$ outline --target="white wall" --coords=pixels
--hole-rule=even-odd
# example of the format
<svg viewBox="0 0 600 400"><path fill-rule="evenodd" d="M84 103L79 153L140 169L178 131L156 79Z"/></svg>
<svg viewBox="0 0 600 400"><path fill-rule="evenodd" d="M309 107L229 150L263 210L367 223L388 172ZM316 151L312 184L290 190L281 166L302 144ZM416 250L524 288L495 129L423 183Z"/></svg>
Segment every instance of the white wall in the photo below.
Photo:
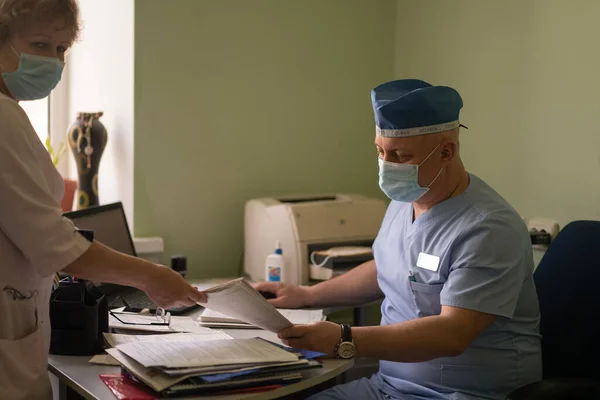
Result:
<svg viewBox="0 0 600 400"><path fill-rule="evenodd" d="M99 193L101 205L122 200L131 230L133 230L133 165L134 141L134 0L80 0L81 14L83 29L81 39L73 48L69 56L69 118L72 123L75 119L77 112L84 111L88 112L103 111L105 115L100 119L108 131L108 142L100 165L99 178ZM72 178L77 176L76 168L70 156L72 162L69 174Z"/></svg>

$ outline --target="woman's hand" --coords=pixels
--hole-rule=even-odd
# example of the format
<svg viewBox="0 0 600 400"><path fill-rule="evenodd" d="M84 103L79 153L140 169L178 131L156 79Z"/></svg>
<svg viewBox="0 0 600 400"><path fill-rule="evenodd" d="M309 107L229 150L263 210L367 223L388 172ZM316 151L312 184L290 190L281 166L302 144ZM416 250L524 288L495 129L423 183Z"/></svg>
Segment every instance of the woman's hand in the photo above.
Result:
<svg viewBox="0 0 600 400"><path fill-rule="evenodd" d="M162 265L155 265L155 268L150 270L151 271L146 278L146 282L143 289L147 294L158 306L166 309L193 305L197 303L207 303L207 295L191 285L178 273Z"/></svg>

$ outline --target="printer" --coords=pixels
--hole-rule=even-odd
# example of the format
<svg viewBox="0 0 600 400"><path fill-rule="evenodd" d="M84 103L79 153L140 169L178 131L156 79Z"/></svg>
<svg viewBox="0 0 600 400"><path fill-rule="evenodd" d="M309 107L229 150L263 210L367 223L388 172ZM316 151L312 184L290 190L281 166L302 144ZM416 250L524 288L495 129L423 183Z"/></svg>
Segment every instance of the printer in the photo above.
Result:
<svg viewBox="0 0 600 400"><path fill-rule="evenodd" d="M286 197L266 197L247 200L244 210L244 272L247 278L253 281L263 281L266 277L266 257L274 252L276 243L280 244L284 258L284 281L291 284L308 285L311 281L311 265L314 272L316 266L311 264L318 263L320 268L333 256L358 256L369 253L369 260L372 256L371 247L377 235L387 207L384 201L357 194L335 194L329 195ZM316 253L322 256L315 261ZM312 279L324 280L313 275Z"/></svg>

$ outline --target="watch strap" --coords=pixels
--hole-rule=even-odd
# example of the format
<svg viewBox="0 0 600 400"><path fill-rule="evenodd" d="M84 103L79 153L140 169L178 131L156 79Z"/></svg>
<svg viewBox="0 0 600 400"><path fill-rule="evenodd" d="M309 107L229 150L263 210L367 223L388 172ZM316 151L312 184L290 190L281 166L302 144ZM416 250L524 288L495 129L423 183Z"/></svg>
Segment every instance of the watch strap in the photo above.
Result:
<svg viewBox="0 0 600 400"><path fill-rule="evenodd" d="M352 335L351 326L348 324L341 324L341 342L352 342Z"/></svg>

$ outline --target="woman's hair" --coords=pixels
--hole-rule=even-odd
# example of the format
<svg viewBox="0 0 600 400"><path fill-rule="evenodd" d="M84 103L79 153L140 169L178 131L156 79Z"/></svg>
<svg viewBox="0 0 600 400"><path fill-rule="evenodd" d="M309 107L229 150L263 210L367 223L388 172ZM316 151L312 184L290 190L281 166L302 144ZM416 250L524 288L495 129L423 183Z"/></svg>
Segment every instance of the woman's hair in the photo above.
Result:
<svg viewBox="0 0 600 400"><path fill-rule="evenodd" d="M80 30L79 11L77 0L0 0L0 44L4 42L17 32L21 32L33 23L51 23L55 21L60 20L64 22L64 27L71 30L73 42L77 39Z"/></svg>

